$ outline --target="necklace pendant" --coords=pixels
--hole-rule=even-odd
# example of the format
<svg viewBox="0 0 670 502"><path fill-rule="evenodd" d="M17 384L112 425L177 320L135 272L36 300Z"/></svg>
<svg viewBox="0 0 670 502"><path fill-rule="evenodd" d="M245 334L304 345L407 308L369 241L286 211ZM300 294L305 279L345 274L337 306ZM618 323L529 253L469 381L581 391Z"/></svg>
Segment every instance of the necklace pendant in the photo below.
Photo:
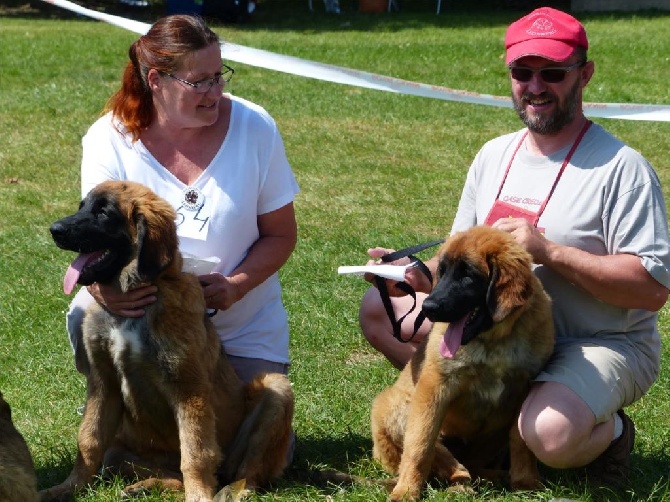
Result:
<svg viewBox="0 0 670 502"><path fill-rule="evenodd" d="M183 191L183 196L182 203L184 208L190 211L197 211L203 206L205 201L205 197L201 190L196 187L188 186Z"/></svg>

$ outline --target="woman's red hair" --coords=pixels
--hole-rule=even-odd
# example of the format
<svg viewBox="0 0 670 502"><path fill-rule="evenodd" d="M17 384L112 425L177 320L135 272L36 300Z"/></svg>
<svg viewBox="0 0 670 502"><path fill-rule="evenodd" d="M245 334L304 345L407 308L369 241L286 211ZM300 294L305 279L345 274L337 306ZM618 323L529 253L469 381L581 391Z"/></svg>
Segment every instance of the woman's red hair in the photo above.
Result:
<svg viewBox="0 0 670 502"><path fill-rule="evenodd" d="M104 109L105 113L111 111L113 115L124 127L124 132L130 133L134 142L139 138L141 131L151 124L154 114L154 108L151 90L148 84L147 75L151 68L164 73L172 73L178 70L185 57L194 52L207 47L213 43L221 44L218 35L211 30L200 17L187 15L171 15L159 19L146 34L134 42L129 49L129 60L124 71L121 87L107 102Z"/></svg>

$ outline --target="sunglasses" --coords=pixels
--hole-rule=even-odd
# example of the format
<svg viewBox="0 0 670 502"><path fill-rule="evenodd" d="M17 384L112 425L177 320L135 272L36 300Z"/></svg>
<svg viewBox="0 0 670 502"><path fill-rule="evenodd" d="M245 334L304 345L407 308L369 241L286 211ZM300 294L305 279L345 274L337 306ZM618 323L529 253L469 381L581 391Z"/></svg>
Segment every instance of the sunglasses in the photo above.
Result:
<svg viewBox="0 0 670 502"><path fill-rule="evenodd" d="M584 66L587 62L585 61L564 67L548 67L537 69L519 66L511 66L509 67L512 78L520 82L529 82L532 78L533 74L538 73L545 83L559 83L563 81L567 73Z"/></svg>

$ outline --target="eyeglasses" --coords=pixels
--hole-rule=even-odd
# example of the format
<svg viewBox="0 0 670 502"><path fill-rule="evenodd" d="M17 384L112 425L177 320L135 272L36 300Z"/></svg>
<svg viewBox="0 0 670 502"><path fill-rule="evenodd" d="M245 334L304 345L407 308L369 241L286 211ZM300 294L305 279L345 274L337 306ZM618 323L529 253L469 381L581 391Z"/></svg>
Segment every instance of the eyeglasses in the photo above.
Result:
<svg viewBox="0 0 670 502"><path fill-rule="evenodd" d="M222 65L222 72L209 79L204 79L197 82L191 82L181 78L173 74L165 72L160 72L191 87L197 93L203 94L208 92L214 85L224 85L230 81L234 74L234 69L226 65Z"/></svg>
<svg viewBox="0 0 670 502"><path fill-rule="evenodd" d="M585 65L587 61L583 61L564 67L548 67L537 69L519 66L511 66L509 67L512 78L520 82L529 82L535 73L539 73L542 80L546 83L558 83L563 81L567 73Z"/></svg>

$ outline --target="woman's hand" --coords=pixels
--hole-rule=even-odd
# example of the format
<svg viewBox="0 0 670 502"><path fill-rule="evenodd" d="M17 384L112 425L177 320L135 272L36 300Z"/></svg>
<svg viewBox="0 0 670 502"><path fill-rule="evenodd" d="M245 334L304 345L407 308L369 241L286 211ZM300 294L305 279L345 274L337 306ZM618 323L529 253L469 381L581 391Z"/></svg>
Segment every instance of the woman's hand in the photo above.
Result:
<svg viewBox="0 0 670 502"><path fill-rule="evenodd" d="M259 239L250 247L246 256L239 265L225 276L219 273L208 274L198 276L202 285L207 307L211 309L227 310L234 304L239 301L250 291L261 284L278 271L288 259L296 245L297 239L297 225L295 219L293 204L289 203L279 209L257 216Z"/></svg>
<svg viewBox="0 0 670 502"><path fill-rule="evenodd" d="M120 291L117 287L106 284L94 283L87 287L88 291L98 303L105 307L114 314L124 317L134 318L141 317L145 314L144 307L156 301L156 297L157 287L153 285L142 286L124 293Z"/></svg>
<svg viewBox="0 0 670 502"><path fill-rule="evenodd" d="M243 296L238 285L234 283L231 279L218 273L200 275L198 278L203 288L203 292L206 302L206 306L210 309L228 310L234 303L240 300Z"/></svg>

